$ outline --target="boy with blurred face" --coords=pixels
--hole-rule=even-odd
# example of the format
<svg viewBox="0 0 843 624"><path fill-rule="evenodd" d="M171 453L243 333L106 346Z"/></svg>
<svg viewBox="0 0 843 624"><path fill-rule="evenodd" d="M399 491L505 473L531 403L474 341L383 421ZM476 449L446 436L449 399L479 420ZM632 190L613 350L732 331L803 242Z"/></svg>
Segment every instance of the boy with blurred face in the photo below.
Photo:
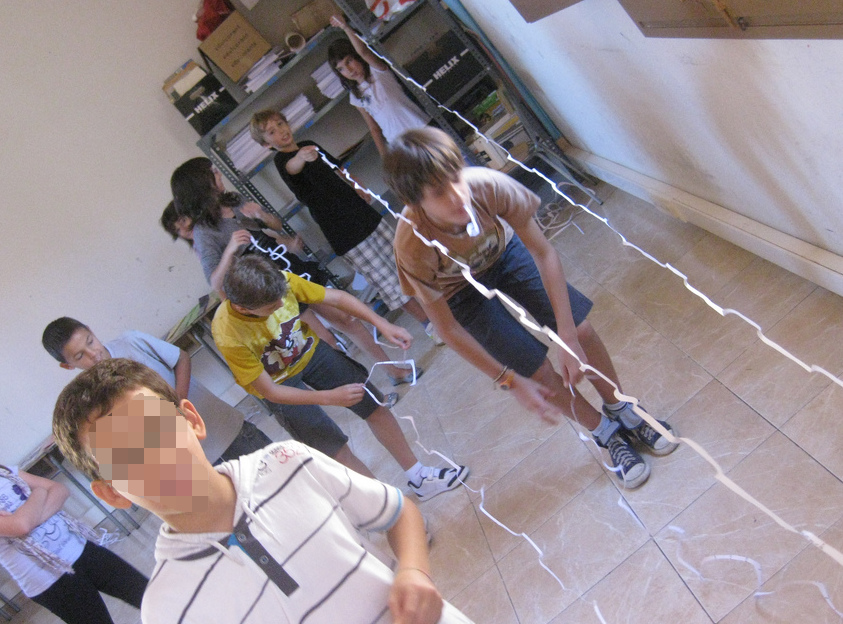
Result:
<svg viewBox="0 0 843 624"><path fill-rule="evenodd" d="M120 509L137 503L165 520L156 545L156 566L142 603L143 622L302 622L362 622L464 623L468 620L443 600L430 579L422 517L398 490L351 471L322 454L297 442L284 442L212 468L199 443L206 433L201 416L187 399L179 401L173 390L148 368L126 359L109 359L81 374L60 394L54 414L54 435L64 455L93 480L92 488L99 498ZM398 561L395 574L366 550L354 529L386 531Z"/></svg>

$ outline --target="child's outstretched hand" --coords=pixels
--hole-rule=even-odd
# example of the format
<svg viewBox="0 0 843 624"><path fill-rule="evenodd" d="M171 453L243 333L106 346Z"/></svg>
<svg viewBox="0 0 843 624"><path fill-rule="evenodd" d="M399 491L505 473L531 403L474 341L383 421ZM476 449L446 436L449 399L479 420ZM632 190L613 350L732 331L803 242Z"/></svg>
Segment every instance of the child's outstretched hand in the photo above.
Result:
<svg viewBox="0 0 843 624"><path fill-rule="evenodd" d="M310 145L301 148L297 153L298 157L307 162L313 162L319 158L318 146Z"/></svg>
<svg viewBox="0 0 843 624"><path fill-rule="evenodd" d="M393 617L394 624L434 624L439 621L441 616L443 601L441 596L429 577L421 571L413 568L405 568L397 570L388 601L388 605Z"/></svg>
<svg viewBox="0 0 843 624"><path fill-rule="evenodd" d="M340 15L334 15L330 18L330 22L332 26L340 28L345 31L350 28L343 17Z"/></svg>
<svg viewBox="0 0 843 624"><path fill-rule="evenodd" d="M324 404L345 407L349 407L358 403L363 399L365 392L363 383L355 383L353 384L347 384L324 392L327 400Z"/></svg>
<svg viewBox="0 0 843 624"><path fill-rule="evenodd" d="M404 328L387 322L386 327L379 328L383 336L389 340L393 344L405 350L409 349L412 343L413 339L412 335Z"/></svg>
<svg viewBox="0 0 843 624"><path fill-rule="evenodd" d="M515 374L511 388L511 392L518 402L528 410L539 415L545 421L552 424L559 424L559 409L547 400L556 394L551 390L543 385L531 379Z"/></svg>

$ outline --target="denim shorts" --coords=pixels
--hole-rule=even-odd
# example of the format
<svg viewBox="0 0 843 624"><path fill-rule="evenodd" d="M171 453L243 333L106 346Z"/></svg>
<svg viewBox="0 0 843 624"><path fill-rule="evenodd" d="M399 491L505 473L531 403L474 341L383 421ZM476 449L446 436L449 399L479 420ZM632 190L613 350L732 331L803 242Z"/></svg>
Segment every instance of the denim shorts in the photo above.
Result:
<svg viewBox="0 0 843 624"><path fill-rule="evenodd" d="M488 300L470 284L449 298L448 304L456 320L497 360L525 377L531 377L539 368L547 356L548 347L538 340L510 313L509 308L496 297ZM475 279L488 288L495 288L506 294L531 314L540 325L556 330L556 323L552 307L533 257L515 234L498 261ZM568 291L574 323L577 327L585 320L593 305L590 299L568 284Z"/></svg>

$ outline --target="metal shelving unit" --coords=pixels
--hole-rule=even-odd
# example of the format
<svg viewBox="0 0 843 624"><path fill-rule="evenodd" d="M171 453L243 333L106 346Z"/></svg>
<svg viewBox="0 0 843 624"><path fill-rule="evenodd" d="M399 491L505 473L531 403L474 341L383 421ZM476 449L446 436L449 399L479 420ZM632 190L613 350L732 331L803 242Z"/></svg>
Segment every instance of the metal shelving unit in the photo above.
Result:
<svg viewBox="0 0 843 624"><path fill-rule="evenodd" d="M476 75L467 81L442 104L451 108L485 79L492 78L499 86L503 86L529 139L529 157L540 159L557 171L568 181L599 202L593 192L581 183L589 177L566 157L533 111L523 100L519 92L466 31L456 17L438 0L419 0L389 22L378 21L361 0L334 0L335 4L346 14L349 24L358 31L372 48L387 59L403 74L410 75L388 50L388 40L413 24L426 7L431 9L439 23L439 33L449 31L457 37L480 67ZM285 218L296 213L295 204L288 204L279 212L258 189L252 179L272 158L268 157L247 172L239 171L226 152L223 135L234 135L233 127L239 122L238 130L245 126L240 119L255 111L260 98L270 90L279 87L279 82L312 53L340 34L340 29L328 27L309 41L303 50L287 61L269 81L243 99L235 109L197 142L198 146L231 182L238 192L279 217L288 235L297 234ZM454 139L472 164L479 164L459 131L459 123L455 124L426 92L412 84L404 84L434 121ZM296 132L297 136L317 123L345 99L346 93L324 104L306 124ZM338 277L324 266L333 259L333 254L321 254L305 245L304 251L310 258L318 259L336 284ZM433 43L436 38L431 36L428 43Z"/></svg>
<svg viewBox="0 0 843 624"><path fill-rule="evenodd" d="M240 171L226 152L226 145L220 137L241 119L245 117L245 123L239 123L238 131L248 124L250 114L257 110L256 106L262 96L272 89L277 88L279 81L292 71L297 65L325 43L334 38L341 30L334 28L327 28L310 40L305 47L283 65L276 74L260 87L241 101L236 108L198 141L197 145L229 181L241 195L257 203L280 219L285 233L294 237L297 233L290 225L287 218L289 211L282 209L287 214L283 214L264 196L251 179L273 159L272 155L265 158L249 171ZM347 97L344 93L321 106L310 119L294 133L297 137L315 124ZM335 285L340 283L340 278L326 266L335 257L333 253L321 253L304 244L303 251L309 258L317 260Z"/></svg>
<svg viewBox="0 0 843 624"><path fill-rule="evenodd" d="M531 108L524 102L518 89L514 87L466 31L459 20L438 0L418 0L388 23L378 22L360 0L333 0L345 13L348 21L363 37L370 46L406 75L411 75L389 52L385 44L388 38L415 17L423 6L431 8L439 19L459 38L483 69L478 75L442 104L449 108L489 75L513 97L509 98L530 140L529 157L539 158L558 172L567 180L597 202L602 203L590 188L583 185L582 180L592 180L577 164L571 161L557 145ZM409 88L424 108L449 135L456 140L465 154L472 154L465 142L429 95L413 85L407 84Z"/></svg>

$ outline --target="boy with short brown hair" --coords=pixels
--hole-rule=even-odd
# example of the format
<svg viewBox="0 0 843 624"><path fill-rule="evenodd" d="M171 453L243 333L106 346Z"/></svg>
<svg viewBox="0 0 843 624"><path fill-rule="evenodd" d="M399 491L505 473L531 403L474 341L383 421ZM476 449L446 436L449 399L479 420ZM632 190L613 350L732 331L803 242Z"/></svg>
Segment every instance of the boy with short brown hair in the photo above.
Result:
<svg viewBox="0 0 843 624"><path fill-rule="evenodd" d="M492 379L496 388L511 390L522 405L548 419L560 412L589 429L600 446L607 448L618 476L628 488L638 487L647 480L651 470L629 442L634 441L658 456L672 452L678 445L664 438L634 412L630 403L616 402L613 386L601 378L589 379L604 401L601 415L574 388L583 377L577 359L564 350L559 352L560 376L546 356L548 350L514 318L497 297L488 299L468 283L457 264L438 249L426 245L413 233L414 229L428 240L437 240L455 257L470 266L473 277L489 289L498 289L520 304L542 325L553 329L581 360L603 373L620 388L611 358L586 317L593 302L566 282L560 258L532 218L541 201L537 196L505 174L489 169L465 166L460 150L444 132L430 128L407 131L392 143L385 164L388 183L406 205L403 214L414 226L400 219L394 243L399 275L404 292L417 298L445 342ZM501 218L515 231L513 235L504 227Z"/></svg>
<svg viewBox="0 0 843 624"><path fill-rule="evenodd" d="M205 435L204 421L189 400L179 401L167 384L145 366L126 359L107 359L81 374L62 391L54 412L54 436L65 456L92 478L95 494L118 509L137 503L165 520L156 545L156 566L142 603L142 621L163 624L171 622L273 622L354 623L399 621L420 624L458 624L470 621L443 600L430 579L423 521L417 509L394 488L358 474L298 442L284 442L212 468L198 443ZM394 573L363 546L356 530L385 530L398 561Z"/></svg>

